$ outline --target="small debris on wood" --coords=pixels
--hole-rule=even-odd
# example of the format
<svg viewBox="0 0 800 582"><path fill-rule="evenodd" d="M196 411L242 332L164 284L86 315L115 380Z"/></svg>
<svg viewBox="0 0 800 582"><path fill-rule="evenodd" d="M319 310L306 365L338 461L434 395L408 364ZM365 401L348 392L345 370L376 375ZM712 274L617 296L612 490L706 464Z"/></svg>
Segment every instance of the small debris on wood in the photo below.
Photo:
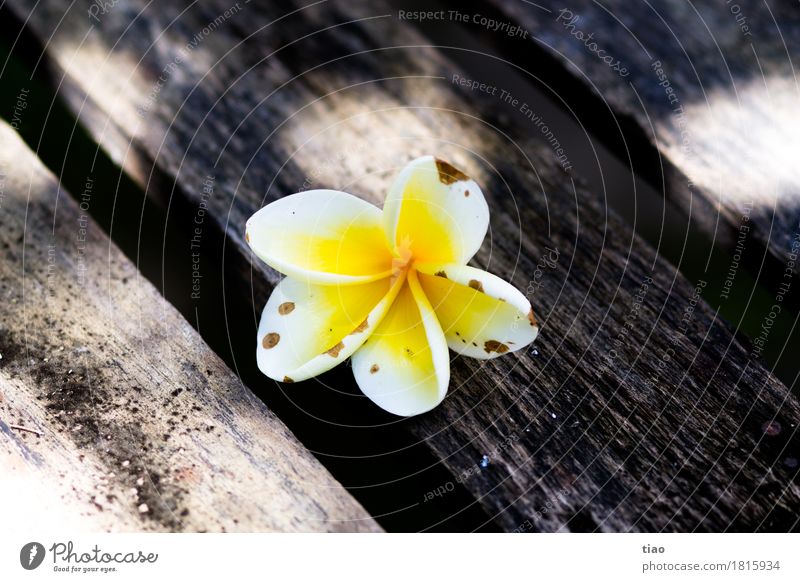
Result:
<svg viewBox="0 0 800 582"><path fill-rule="evenodd" d="M44 434L38 430L14 424L8 424L9 428L17 430L31 433L35 434L40 437Z"/></svg>

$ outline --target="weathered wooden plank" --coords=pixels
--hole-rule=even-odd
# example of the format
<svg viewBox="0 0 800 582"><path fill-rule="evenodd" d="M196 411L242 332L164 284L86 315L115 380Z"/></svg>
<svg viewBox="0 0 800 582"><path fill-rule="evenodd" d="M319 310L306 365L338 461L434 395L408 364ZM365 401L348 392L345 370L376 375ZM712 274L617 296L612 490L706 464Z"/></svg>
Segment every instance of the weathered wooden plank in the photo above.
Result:
<svg viewBox="0 0 800 582"><path fill-rule="evenodd" d="M274 531L380 530L364 510L201 340L198 335L137 271L85 213L93 197L108 195L88 185L76 204L9 126L0 123L0 210L2 214L0 280L3 308L0 314L0 453L3 489L0 504L5 521L52 531L64 529L127 531Z"/></svg>
<svg viewBox="0 0 800 582"><path fill-rule="evenodd" d="M225 18L226 2L148 7L141 1L119 2L92 27L80 8L65 15L58 3L44 1L33 11L21 2L10 3L39 39L48 39L48 54L63 76L62 92L90 129L131 173L148 161L177 181L177 194L199 204L205 175L215 175L215 198L206 201L216 224L246 261L250 257L242 238L245 219L267 201L312 185L346 189L379 204L393 171L413 156L433 152L462 166L483 185L492 211L491 235L475 262L527 289L544 326L534 351L482 364L456 357L450 397L433 412L401 424L439 457L451 476L443 491L462 483L493 522L508 530L786 530L796 527L799 490L796 479L798 404L701 301L693 288L589 192L572 182L548 149L532 139L524 126L499 121L492 107L476 101L451 84L452 75L461 73L404 23L397 22L382 2L328 2L292 13L294 3L246 4ZM258 310L278 276L255 260L251 277ZM124 144L108 137L107 122L150 158L126 157ZM386 417L353 398L364 427L386 421ZM346 373L333 376L345 400L355 390ZM323 390L318 384L292 385L291 390ZM216 19L214 31L202 33Z"/></svg>
<svg viewBox="0 0 800 582"><path fill-rule="evenodd" d="M665 191L713 237L746 256L759 271L765 251L773 276L781 281L786 268L789 275L798 275L800 265L789 257L800 248L800 178L794 167L800 153L797 110L800 91L794 68L800 56L800 16L795 2L750 0L731 2L670 0L656 3L618 0L578 0L564 4L550 0L532 3L521 0L492 0L497 20L521 26L528 36L486 35L501 55L526 68L563 95L580 119L590 127L608 111L636 130L608 129L598 133L599 138L611 140L625 158L647 143L662 156ZM561 76L541 64L544 50L579 87L565 85Z"/></svg>

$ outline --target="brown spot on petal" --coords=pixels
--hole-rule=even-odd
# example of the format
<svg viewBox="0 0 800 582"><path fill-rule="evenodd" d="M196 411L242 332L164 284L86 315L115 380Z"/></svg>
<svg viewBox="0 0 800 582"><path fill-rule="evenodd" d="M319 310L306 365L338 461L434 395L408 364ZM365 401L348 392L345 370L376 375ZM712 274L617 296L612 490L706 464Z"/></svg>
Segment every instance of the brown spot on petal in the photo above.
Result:
<svg viewBox="0 0 800 582"><path fill-rule="evenodd" d="M291 378L287 376L284 376L283 381L285 383L294 383L294 380Z"/></svg>
<svg viewBox="0 0 800 582"><path fill-rule="evenodd" d="M272 332L265 335L262 341L262 346L266 349L270 349L274 347L279 343L280 339L280 334Z"/></svg>
<svg viewBox="0 0 800 582"><path fill-rule="evenodd" d="M343 342L339 341L341 342L338 343L326 352L328 354L333 357L338 357L339 354L345 346Z"/></svg>
<svg viewBox="0 0 800 582"><path fill-rule="evenodd" d="M373 364L370 368L370 370L369 370L371 374L374 374L378 372L380 368L379 368L378 364Z"/></svg>
<svg viewBox="0 0 800 582"><path fill-rule="evenodd" d="M465 190L464 192L464 196L469 198L470 194L469 190Z"/></svg>
<svg viewBox="0 0 800 582"><path fill-rule="evenodd" d="M484 292L484 290L481 282L475 279L473 279L469 281L469 287L470 287L482 293Z"/></svg>
<svg viewBox="0 0 800 582"><path fill-rule="evenodd" d="M484 348L487 353L497 352L495 353L501 354L505 353L509 351L509 347L505 344L496 340L489 340L484 343Z"/></svg>
<svg viewBox="0 0 800 582"><path fill-rule="evenodd" d="M249 232L246 232L245 235L245 239L248 244L250 241Z"/></svg>
<svg viewBox="0 0 800 582"><path fill-rule="evenodd" d="M528 314L528 318L531 326L536 327L537 323L534 313L532 307Z"/></svg>
<svg viewBox="0 0 800 582"><path fill-rule="evenodd" d="M295 304L292 302L284 302L278 306L278 311L280 315L286 315L292 312L295 308Z"/></svg>
<svg viewBox="0 0 800 582"><path fill-rule="evenodd" d="M441 277L446 279L448 278L446 273L442 270L441 270L437 272L436 271L435 276Z"/></svg>
<svg viewBox="0 0 800 582"><path fill-rule="evenodd" d="M351 334L360 333L364 331L368 328L368 318L366 318L363 322L352 331Z"/></svg>
<svg viewBox="0 0 800 582"><path fill-rule="evenodd" d="M447 162L439 159L435 160L440 182L446 185L452 184L458 181L464 181L469 180L468 176Z"/></svg>

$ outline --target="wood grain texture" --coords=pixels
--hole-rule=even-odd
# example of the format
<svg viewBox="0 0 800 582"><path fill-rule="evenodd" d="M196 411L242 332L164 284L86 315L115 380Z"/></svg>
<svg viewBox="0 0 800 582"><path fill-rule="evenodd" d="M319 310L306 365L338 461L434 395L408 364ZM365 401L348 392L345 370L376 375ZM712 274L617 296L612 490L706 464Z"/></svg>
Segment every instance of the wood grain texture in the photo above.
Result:
<svg viewBox="0 0 800 582"><path fill-rule="evenodd" d="M380 2L328 2L298 11L296 3L245 4L187 52L185 46L231 6L224 1L147 7L143 1L121 1L96 24L86 20L85 4L64 14L60 2L43 1L32 12L25 2L11 0L11 6L46 46L64 96L92 133L130 173L146 184L148 163L177 180L176 194L198 205L204 177L214 175L217 193L208 203L215 223L246 262L251 258L242 239L246 217L268 202L299 189L322 187L345 189L379 205L393 173L414 156L430 153L451 161L481 183L492 211L490 235L473 263L511 281L531 297L543 330L532 350L488 362L453 357L451 395L430 414L402 421L402 425L434 452L455 483L461 483L496 524L509 531L789 530L798 527L797 430L800 408L784 387L741 344L680 275L587 190L560 169L549 148L534 139L525 121L500 122L494 101L477 101L449 81L458 70ZM253 307L259 310L279 275L252 260ZM387 420L364 406L364 426ZM314 382L292 384L291 390L321 390ZM336 387L345 399L354 389L351 382ZM126 139L137 148L128 153Z"/></svg>
<svg viewBox="0 0 800 582"><path fill-rule="evenodd" d="M541 50L550 55L581 86L566 97L590 125L598 110L609 110L623 122L633 119L638 132L628 132L629 148L637 148L639 135L662 155L665 191L714 238L734 248L741 234L748 237L744 246L758 267L765 252L779 279L784 268L796 276L800 267L788 258L800 245L800 178L795 166L800 153L800 130L797 113L800 89L795 68L800 58L800 16L796 2L785 0L746 0L733 2L672 0L657 2L616 0L526 3L522 0L490 0L500 20L521 25L529 34L526 40L506 41L501 34L489 38L505 57L547 79L549 73L541 71ZM579 91L597 98L572 98Z"/></svg>
<svg viewBox="0 0 800 582"><path fill-rule="evenodd" d="M53 531L375 531L380 529L364 510L201 340L198 335L136 270L56 181L10 127L0 123L0 211L2 215L0 279L3 307L0 316L0 461L3 490L0 506L5 520L17 527ZM79 200L88 206L92 197L106 195L88 187Z"/></svg>

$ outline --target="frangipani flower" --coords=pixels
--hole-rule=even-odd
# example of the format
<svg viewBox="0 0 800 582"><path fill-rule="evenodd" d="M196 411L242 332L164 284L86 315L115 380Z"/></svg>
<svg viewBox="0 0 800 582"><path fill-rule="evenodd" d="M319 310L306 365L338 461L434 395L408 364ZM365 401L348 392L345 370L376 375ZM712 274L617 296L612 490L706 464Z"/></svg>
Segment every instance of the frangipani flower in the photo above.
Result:
<svg viewBox="0 0 800 582"><path fill-rule="evenodd" d="M492 274L466 265L480 247L488 229L489 209L478 184L446 162L427 156L412 161L400 172L389 190L383 210L349 194L331 190L304 191L275 201L255 213L247 222L246 238L255 255L286 276L274 290L263 312L258 331L257 359L260 370L271 379L286 382L301 381L325 372L351 356L355 378L362 392L380 407L396 415L409 416L427 412L445 399L450 377L449 348L461 355L487 359L524 348L534 340L539 330L530 303L517 289Z"/></svg>

